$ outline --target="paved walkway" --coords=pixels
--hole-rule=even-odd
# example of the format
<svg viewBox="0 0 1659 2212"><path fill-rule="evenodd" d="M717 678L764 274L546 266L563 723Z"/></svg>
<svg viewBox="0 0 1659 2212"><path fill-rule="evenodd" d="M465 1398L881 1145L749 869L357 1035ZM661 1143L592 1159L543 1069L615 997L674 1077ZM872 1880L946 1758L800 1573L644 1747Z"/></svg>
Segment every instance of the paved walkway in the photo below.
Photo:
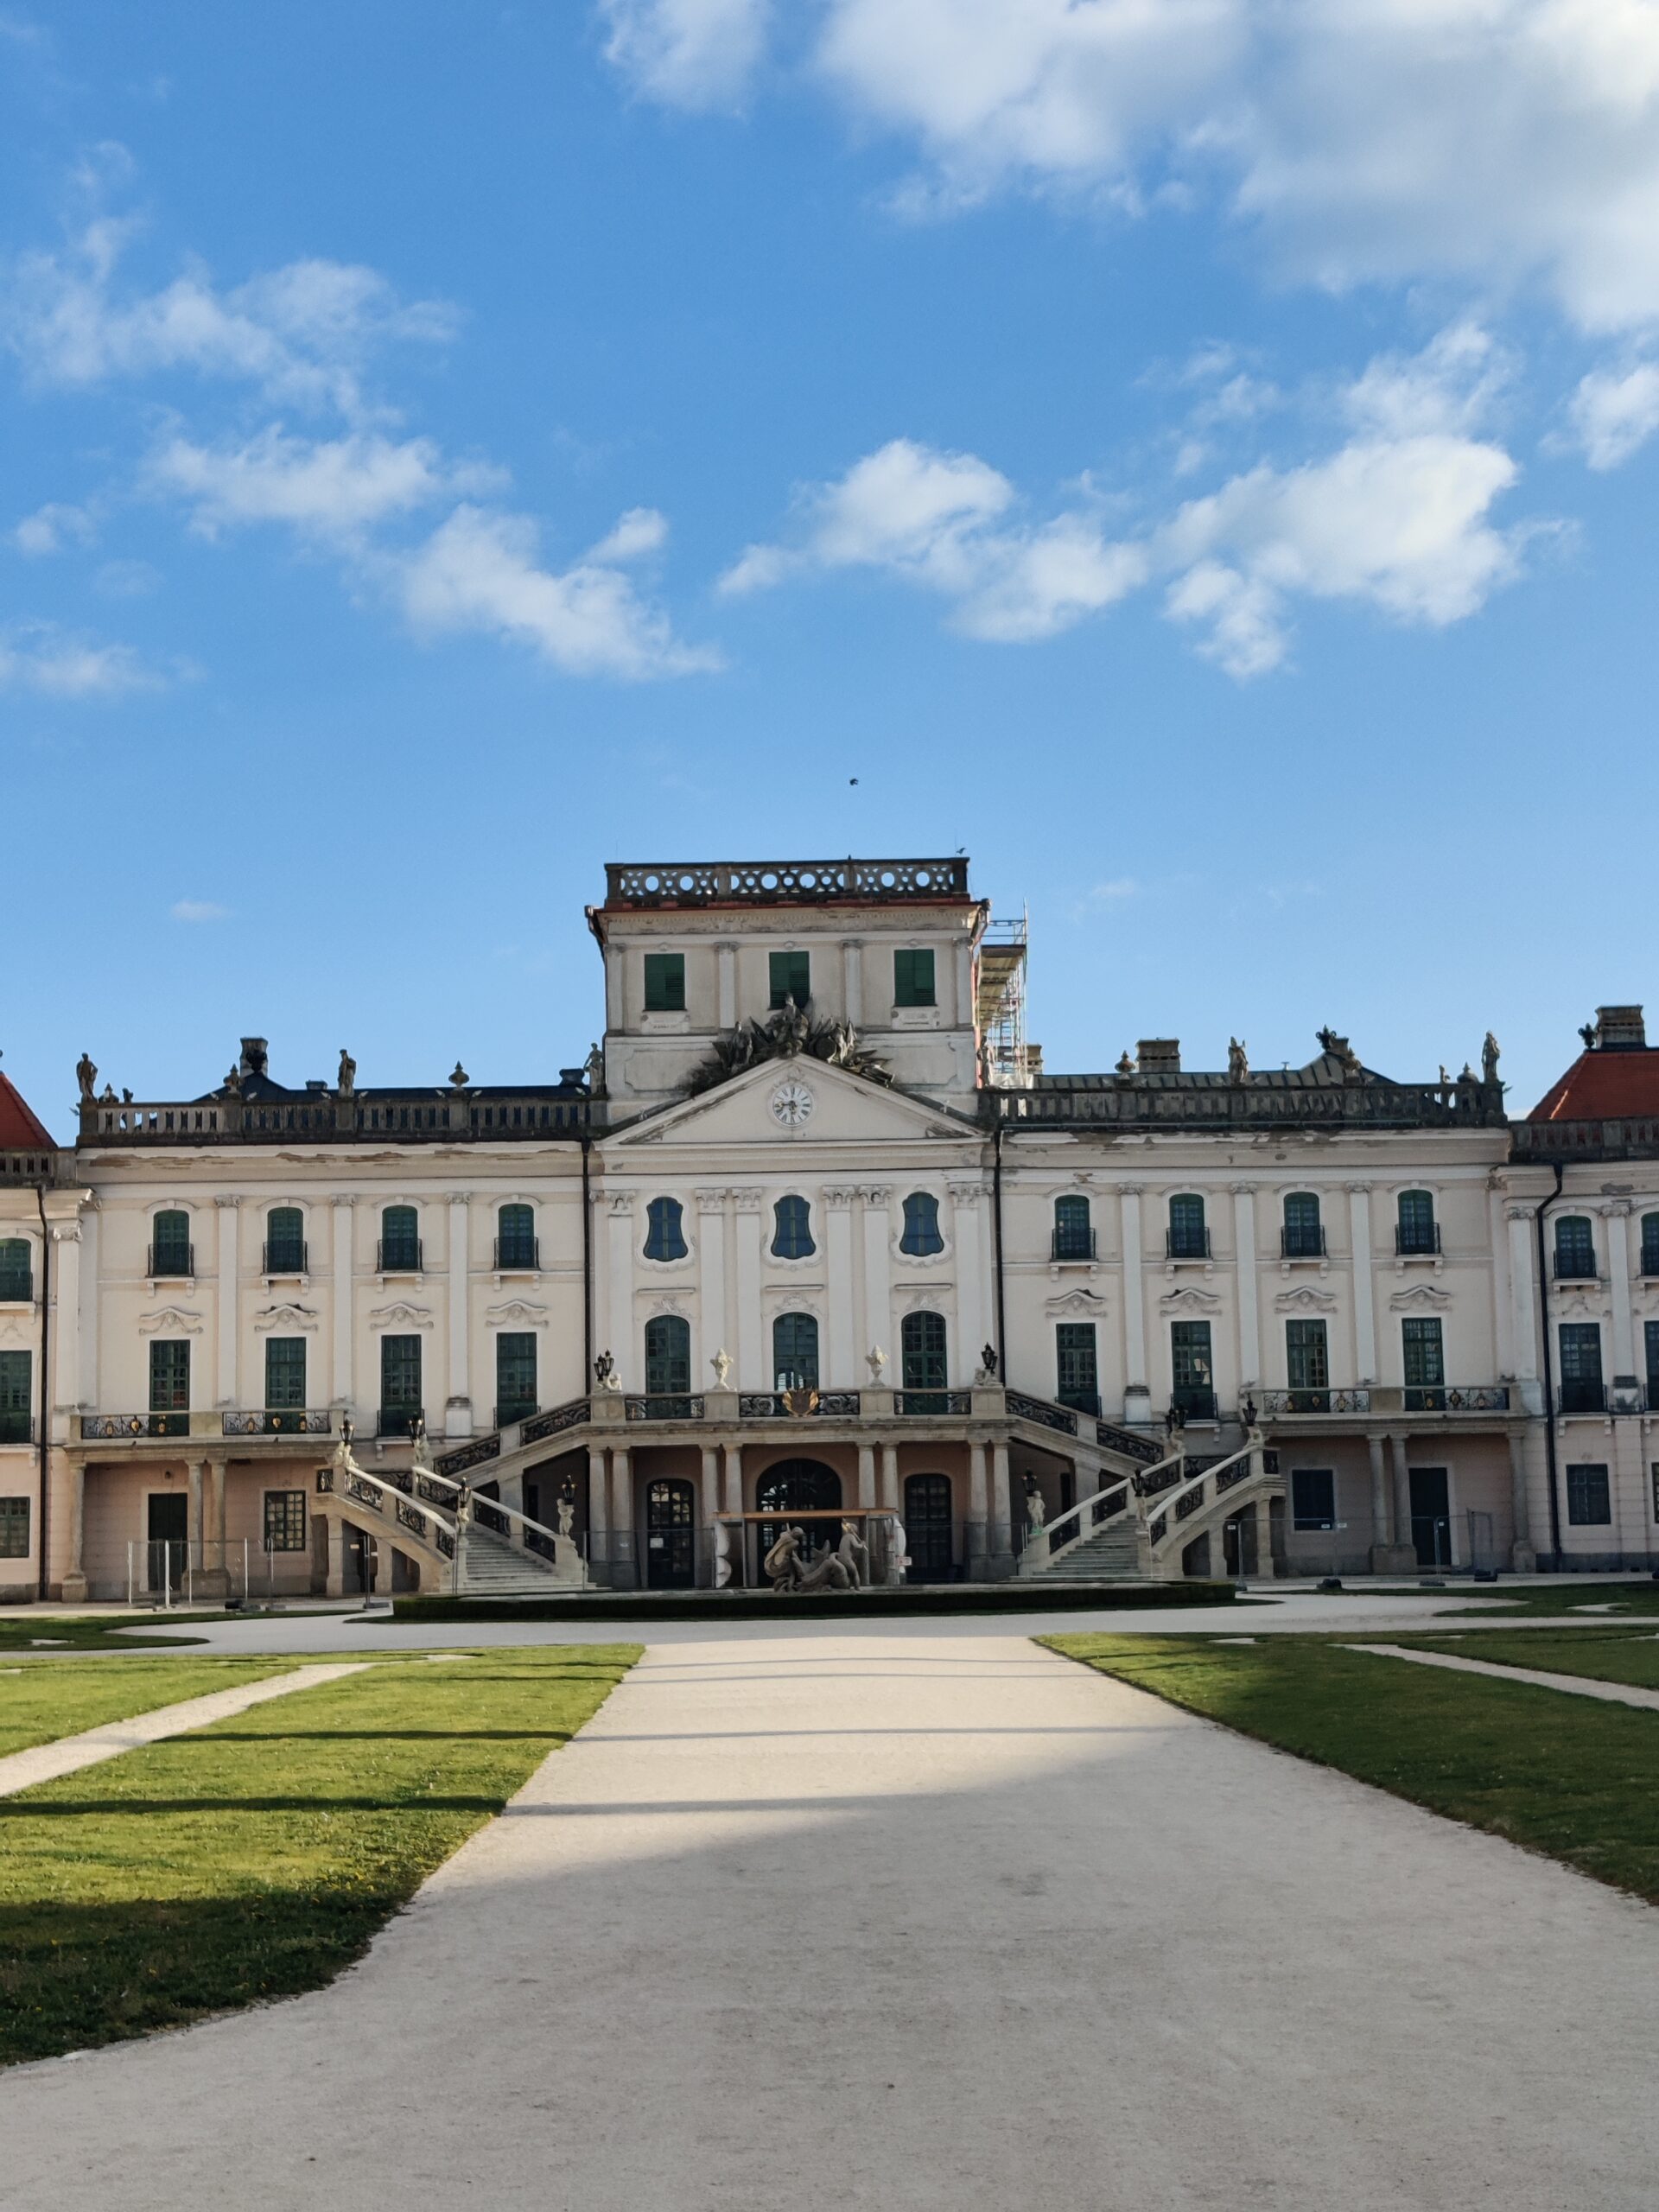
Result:
<svg viewBox="0 0 1659 2212"><path fill-rule="evenodd" d="M0 1797L67 1775L137 1748L230 1718L261 1703L363 1669L371 1661L302 1667L286 1674L175 1703L0 1758Z"/></svg>
<svg viewBox="0 0 1659 2212"><path fill-rule="evenodd" d="M1245 2205L1286 2212L1635 2212L1651 2204L1659 2136L1649 2069L1659 2031L1659 1914L1543 1860L1230 1734L1010 1635L963 1635L923 1624L908 1631L657 1645L569 1749L550 1758L503 1818L468 1845L334 1989L250 2015L0 2077L7 2192L32 2212L169 2212L180 2203L367 2212L412 2201L523 2212L1193 2212Z"/></svg>
<svg viewBox="0 0 1659 2212"><path fill-rule="evenodd" d="M1350 1650L1371 1652L1415 1663L1550 1688L1581 1696L1659 1711L1659 1690L1561 1673L1510 1666L1389 1644L1344 1645Z"/></svg>

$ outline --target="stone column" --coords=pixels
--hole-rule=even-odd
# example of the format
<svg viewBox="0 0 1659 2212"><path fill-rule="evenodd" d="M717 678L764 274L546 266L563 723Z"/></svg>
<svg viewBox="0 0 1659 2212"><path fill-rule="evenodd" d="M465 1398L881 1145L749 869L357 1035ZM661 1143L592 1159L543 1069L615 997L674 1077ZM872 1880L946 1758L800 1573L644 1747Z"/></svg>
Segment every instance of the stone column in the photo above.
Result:
<svg viewBox="0 0 1659 2212"><path fill-rule="evenodd" d="M982 1441L972 1440L969 1444L968 1509L963 1534L964 1560L969 1580L985 1580L988 1563L988 1510L987 1446Z"/></svg>
<svg viewBox="0 0 1659 2212"><path fill-rule="evenodd" d="M1630 1263L1628 1236L1629 1200L1606 1202L1597 1208L1605 1223L1611 1293L1614 1376L1637 1375L1634 1344Z"/></svg>
<svg viewBox="0 0 1659 2212"><path fill-rule="evenodd" d="M202 1596L222 1598L230 1594L233 1581L229 1570L225 1529L226 1463L222 1459L211 1459L206 1463L203 1501L203 1547L200 1572L196 1586Z"/></svg>
<svg viewBox="0 0 1659 2212"><path fill-rule="evenodd" d="M1151 1417L1149 1370L1145 1330L1141 1185L1119 1185L1121 1242L1122 1255L1125 1398L1122 1415L1127 1422L1147 1422Z"/></svg>
<svg viewBox="0 0 1659 2212"><path fill-rule="evenodd" d="M721 942L716 946L717 976L717 1020L719 1028L725 1032L734 1027L737 1020L736 959L737 948L734 942Z"/></svg>
<svg viewBox="0 0 1659 2212"><path fill-rule="evenodd" d="M1408 1436L1405 1433L1394 1432L1389 1436L1393 1464L1395 1504L1395 1550L1397 1557L1414 1567L1417 1563L1412 1533ZM1397 1571L1409 1571L1403 1566Z"/></svg>
<svg viewBox="0 0 1659 2212"><path fill-rule="evenodd" d="M601 1344L599 1351L610 1350L616 1363L617 1374L625 1389L644 1389L643 1348L634 1344L632 1296L635 1230L633 1199L630 1192L612 1192L607 1198L607 1266L608 1297L608 1344Z"/></svg>
<svg viewBox="0 0 1659 2212"><path fill-rule="evenodd" d="M588 1452L588 1565L594 1581L607 1584L609 1580L609 1520L607 1494L607 1453L601 1446L590 1446Z"/></svg>
<svg viewBox="0 0 1659 2212"><path fill-rule="evenodd" d="M992 1478L990 1507L990 1538L989 1554L993 1573L998 1575L1008 1573L1012 1558L1009 1453L1007 1441L996 1440L992 1446Z"/></svg>
<svg viewBox="0 0 1659 2212"><path fill-rule="evenodd" d="M706 1187L695 1190L698 1222L700 1343L693 1351L692 1388L703 1388L711 1371L709 1363L719 1350L730 1349L727 1343L726 1244L726 1204L728 1194L724 1189Z"/></svg>
<svg viewBox="0 0 1659 2212"><path fill-rule="evenodd" d="M1540 1379L1535 1283L1534 1223L1536 1208L1514 1204L1507 1208L1509 1238L1511 1347L1521 1408L1535 1416L1545 1411Z"/></svg>
<svg viewBox="0 0 1659 2212"><path fill-rule="evenodd" d="M957 1325L951 1350L955 1371L949 1376L953 1387L969 1388L979 1363L981 1346L995 1333L987 1313L980 1270L981 1246L979 1217L984 1190L980 1178L950 1181L956 1264Z"/></svg>
<svg viewBox="0 0 1659 2212"><path fill-rule="evenodd" d="M823 1382L833 1389L857 1389L867 1376L855 1338L855 1301L852 1236L852 1205L856 1193L849 1188L825 1186L821 1192L825 1213L824 1225L827 1319L827 1363Z"/></svg>
<svg viewBox="0 0 1659 2212"><path fill-rule="evenodd" d="M201 1548L205 1540L203 1520L205 1462L194 1459L186 1462L188 1495L187 1535L188 1543L194 1556L193 1563L199 1567L206 1565Z"/></svg>
<svg viewBox="0 0 1659 2212"><path fill-rule="evenodd" d="M866 1353L879 1345L889 1353L889 1371L896 1388L902 1385L902 1369L893 1333L890 1294L889 1222L890 1185L870 1185L862 1191L863 1296L864 1332L868 1340L862 1349Z"/></svg>
<svg viewBox="0 0 1659 2212"><path fill-rule="evenodd" d="M1255 1501L1257 1552L1256 1580L1271 1580L1275 1578L1276 1569L1272 1547L1271 1499L1262 1495ZM1240 1540L1242 1546L1242 1522Z"/></svg>
<svg viewBox="0 0 1659 2212"><path fill-rule="evenodd" d="M54 1249L53 1322L53 1356L54 1372L47 1378L48 1408L67 1414L82 1402L79 1363L81 1293L80 1289L81 1225L78 1220L53 1224L49 1231Z"/></svg>
<svg viewBox="0 0 1659 2212"><path fill-rule="evenodd" d="M95 1410L100 1407L99 1340L100 1305L99 1210L95 1197L84 1209L79 1219L79 1342L73 1349L74 1404ZM59 1403L69 1402L67 1386L56 1393ZM71 1322L78 1317L73 1308L68 1313ZM60 1364L59 1376L65 1376L67 1371ZM60 1298L59 1313L65 1310Z"/></svg>
<svg viewBox="0 0 1659 2212"><path fill-rule="evenodd" d="M1508 1433L1510 1473L1513 1535L1510 1559L1511 1571L1520 1573L1535 1573L1537 1567L1536 1554L1530 1537L1527 1471L1525 1462L1525 1430L1512 1427Z"/></svg>
<svg viewBox="0 0 1659 2212"><path fill-rule="evenodd" d="M1352 1251L1356 1382L1363 1387L1376 1382L1378 1374L1370 1203L1371 1185L1362 1182L1349 1185L1350 1228Z"/></svg>
<svg viewBox="0 0 1659 2212"><path fill-rule="evenodd" d="M875 1448L873 1445L861 1442L858 1446L858 1465L856 1503L861 1508L874 1509L877 1503Z"/></svg>
<svg viewBox="0 0 1659 2212"><path fill-rule="evenodd" d="M742 1476L742 1448L740 1443L728 1443L723 1446L724 1462L724 1503L726 1511L730 1514L741 1514L745 1510Z"/></svg>
<svg viewBox="0 0 1659 2212"><path fill-rule="evenodd" d="M613 1586L631 1589L638 1586L633 1503L633 1478L630 1447L613 1446L611 1454L611 1503Z"/></svg>
<svg viewBox="0 0 1659 2212"><path fill-rule="evenodd" d="M333 1368L331 1401L334 1406L350 1410L355 1402L353 1365L354 1327L353 1252L353 1199L349 1197L336 1198L333 1205Z"/></svg>
<svg viewBox="0 0 1659 2212"><path fill-rule="evenodd" d="M88 1595L88 1584L84 1567L86 1467L82 1461L71 1458L67 1465L67 1567L61 1582L60 1594L62 1603L84 1604Z"/></svg>
<svg viewBox="0 0 1659 2212"><path fill-rule="evenodd" d="M448 1204L448 1371L444 1432L448 1437L463 1438L472 1435L474 1426L470 1384L469 1238L468 1192L451 1192Z"/></svg>
<svg viewBox="0 0 1659 2212"><path fill-rule="evenodd" d="M737 1313L737 1388L749 1391L770 1391L773 1386L769 1344L766 1341L761 1306L761 1272L762 1192L751 1189L739 1189L733 1192Z"/></svg>
<svg viewBox="0 0 1659 2212"><path fill-rule="evenodd" d="M899 1497L897 1446L884 1443L881 1448L880 1491L878 1503L884 1508L897 1511L899 1507Z"/></svg>
<svg viewBox="0 0 1659 2212"><path fill-rule="evenodd" d="M701 1489L702 1518L706 1522L712 1522L721 1509L720 1471L720 1453L717 1446L705 1446L701 1448Z"/></svg>
<svg viewBox="0 0 1659 2212"><path fill-rule="evenodd" d="M1230 1185L1234 1205L1234 1222L1236 1252L1239 1397L1243 1398L1248 1390L1260 1387L1262 1373L1259 1323L1257 1259L1255 1236L1255 1187L1251 1183L1241 1182Z"/></svg>
<svg viewBox="0 0 1659 2212"><path fill-rule="evenodd" d="M1392 1548L1388 1479L1385 1465L1384 1440L1381 1434L1372 1434L1366 1438L1370 1459L1372 1538L1370 1551L1371 1572L1392 1572L1389 1556Z"/></svg>
<svg viewBox="0 0 1659 2212"><path fill-rule="evenodd" d="M218 1289L217 1302L217 1407L233 1410L240 1406L238 1376L239 1196L221 1192L216 1195Z"/></svg>

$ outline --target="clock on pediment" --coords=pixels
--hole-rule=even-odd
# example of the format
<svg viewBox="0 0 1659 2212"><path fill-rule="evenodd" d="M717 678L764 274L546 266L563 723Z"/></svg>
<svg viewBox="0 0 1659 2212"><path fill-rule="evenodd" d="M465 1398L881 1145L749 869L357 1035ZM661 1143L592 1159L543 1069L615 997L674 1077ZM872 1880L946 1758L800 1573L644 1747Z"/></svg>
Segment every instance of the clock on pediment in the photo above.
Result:
<svg viewBox="0 0 1659 2212"><path fill-rule="evenodd" d="M785 1129L799 1129L810 1118L816 1106L815 1094L804 1082L792 1076L779 1083L770 1094L769 1109L775 1121Z"/></svg>

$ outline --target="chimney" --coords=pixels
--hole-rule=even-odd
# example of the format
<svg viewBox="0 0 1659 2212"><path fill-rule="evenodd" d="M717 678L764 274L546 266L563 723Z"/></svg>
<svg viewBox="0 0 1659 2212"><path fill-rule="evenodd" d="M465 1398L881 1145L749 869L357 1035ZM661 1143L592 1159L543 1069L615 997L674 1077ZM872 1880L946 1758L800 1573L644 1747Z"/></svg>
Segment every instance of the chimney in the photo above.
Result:
<svg viewBox="0 0 1659 2212"><path fill-rule="evenodd" d="M241 1039L239 1071L244 1077L252 1075L264 1076L267 1073L268 1040L262 1037L245 1037Z"/></svg>
<svg viewBox="0 0 1659 2212"><path fill-rule="evenodd" d="M1180 1050L1179 1039L1142 1039L1137 1045L1138 1071L1142 1076L1174 1074L1180 1072Z"/></svg>
<svg viewBox="0 0 1659 2212"><path fill-rule="evenodd" d="M1645 1027L1643 1006L1639 1005L1603 1006L1598 1008L1595 1029L1595 1047L1601 1050L1640 1049L1646 1046Z"/></svg>

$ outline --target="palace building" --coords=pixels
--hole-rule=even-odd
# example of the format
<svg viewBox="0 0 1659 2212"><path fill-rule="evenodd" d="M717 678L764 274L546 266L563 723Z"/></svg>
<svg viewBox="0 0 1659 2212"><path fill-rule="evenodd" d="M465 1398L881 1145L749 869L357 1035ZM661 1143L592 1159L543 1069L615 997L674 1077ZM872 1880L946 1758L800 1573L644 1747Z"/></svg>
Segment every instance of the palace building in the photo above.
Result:
<svg viewBox="0 0 1659 2212"><path fill-rule="evenodd" d="M603 1044L554 1085L379 1087L343 1052L333 1078L292 1081L254 1037L218 1086L156 1103L118 1093L84 1057L76 1141L63 1149L0 1077L0 1599L352 1589L499 1589L753 1586L784 1529L861 1543L878 1580L1357 1573L1659 1565L1659 1063L1635 1007L1603 1007L1573 1065L1527 1119L1509 1116L1493 1039L1456 1081L1385 1077L1327 1027L1301 1068L1186 1070L1176 1040L1147 1039L1108 1072L1050 1073L1024 1033L1025 930L995 919L961 859L613 867L588 918L602 965Z"/></svg>

